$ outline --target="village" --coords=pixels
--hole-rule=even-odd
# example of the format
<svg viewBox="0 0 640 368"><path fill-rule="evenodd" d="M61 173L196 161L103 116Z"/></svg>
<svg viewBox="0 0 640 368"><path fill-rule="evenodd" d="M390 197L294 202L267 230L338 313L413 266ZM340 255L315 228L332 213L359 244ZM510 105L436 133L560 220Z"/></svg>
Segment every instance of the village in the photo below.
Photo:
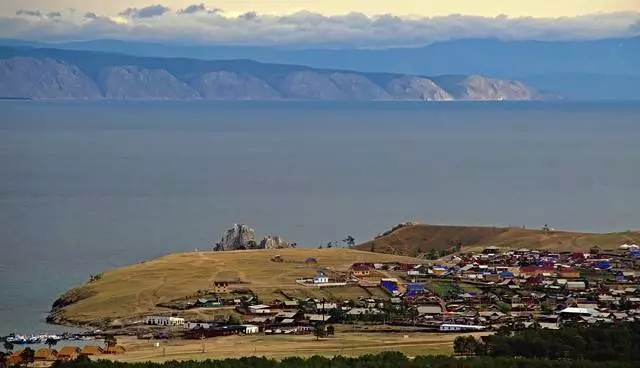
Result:
<svg viewBox="0 0 640 368"><path fill-rule="evenodd" d="M305 298L287 297L284 291L281 299L262 300L241 280L214 280L208 290L193 298L185 298L160 305L165 312L126 323L96 337L105 339L105 347L89 345L83 348L72 346L40 348L26 359L41 363L74 359L81 355L96 357L126 354L126 348L117 344L116 336L129 335L138 339L159 341L169 339L199 340L235 335L308 335L320 339L342 332L374 333L431 332L459 333L485 331L489 333L505 328L514 329L535 328L558 329L565 325L640 321L640 248L636 245L623 244L614 250L602 250L596 245L587 252L553 252L544 250L485 248L477 252L459 252L434 260L412 263L376 263L363 261L351 264L345 271L324 266L313 256L303 262L317 271L313 277L295 279L296 285L316 291L338 288L359 288L369 291L370 296L341 300L326 298ZM15 350L8 360L12 365L25 362L25 350ZM193 320L182 315L189 310L204 311L210 318ZM287 262L279 254L267 261L276 263Z"/></svg>

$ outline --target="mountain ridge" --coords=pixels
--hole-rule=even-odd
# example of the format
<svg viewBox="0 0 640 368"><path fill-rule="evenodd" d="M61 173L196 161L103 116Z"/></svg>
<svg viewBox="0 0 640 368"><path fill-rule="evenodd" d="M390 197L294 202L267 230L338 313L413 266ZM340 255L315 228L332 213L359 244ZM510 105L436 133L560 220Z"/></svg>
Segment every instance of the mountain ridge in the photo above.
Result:
<svg viewBox="0 0 640 368"><path fill-rule="evenodd" d="M586 40L543 41L537 40L503 40L495 38L478 38L441 41L424 46L375 49L332 48L301 48L265 46L240 46L193 44L189 45L104 39L50 44L20 40L0 40L0 44L33 49L51 47L62 49L98 51L150 57L185 57L205 60L212 59L249 59L267 63L287 63L317 68L416 75L475 74L496 78L517 79L542 92L552 92L568 99L584 100L603 99L640 99L640 89L636 88L640 80L640 35L639 37Z"/></svg>
<svg viewBox="0 0 640 368"><path fill-rule="evenodd" d="M0 47L0 97L13 98L50 99L178 100L270 100L289 99L351 101L392 100L441 101L446 100L535 100L541 98L537 91L518 81L496 79L479 76L448 76L437 83L438 77L389 73L365 73L348 70L311 68L307 66L263 63L250 60L206 60L182 58L153 58L101 52L35 48Z"/></svg>

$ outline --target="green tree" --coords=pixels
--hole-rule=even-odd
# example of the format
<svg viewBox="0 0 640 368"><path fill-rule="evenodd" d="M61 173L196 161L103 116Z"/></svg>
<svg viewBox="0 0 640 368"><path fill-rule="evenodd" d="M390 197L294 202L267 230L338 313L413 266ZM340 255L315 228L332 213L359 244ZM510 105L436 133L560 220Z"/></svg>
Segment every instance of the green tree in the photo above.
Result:
<svg viewBox="0 0 640 368"><path fill-rule="evenodd" d="M56 339L49 337L45 340L45 343L49 348L50 349L57 344L58 341Z"/></svg>
<svg viewBox="0 0 640 368"><path fill-rule="evenodd" d="M8 366L7 362L9 354L10 353L4 352L0 352L0 367L4 367L3 368Z"/></svg>
<svg viewBox="0 0 640 368"><path fill-rule="evenodd" d="M326 331L327 335L332 336L335 334L335 329L333 325L329 325L328 327L327 325Z"/></svg>
<svg viewBox="0 0 640 368"><path fill-rule="evenodd" d="M241 319L237 316L233 314L230 314L227 319L227 323L230 325L239 325L242 323Z"/></svg>
<svg viewBox="0 0 640 368"><path fill-rule="evenodd" d="M117 338L113 335L106 335L104 338L104 344L107 349L109 349L115 347L117 344Z"/></svg>
<svg viewBox="0 0 640 368"><path fill-rule="evenodd" d="M9 341L5 341L3 344L3 346L6 352L11 353L14 349L14 345L13 343Z"/></svg>
<svg viewBox="0 0 640 368"><path fill-rule="evenodd" d="M34 362L35 360L35 351L29 347L27 347L20 353L20 357L22 361L22 362L25 366Z"/></svg>
<svg viewBox="0 0 640 368"><path fill-rule="evenodd" d="M314 335L318 341L321 337L322 338L326 337L327 333L326 326L322 324L316 324L313 331Z"/></svg>
<svg viewBox="0 0 640 368"><path fill-rule="evenodd" d="M355 238L353 236L349 235L342 241L350 248L354 246L355 246Z"/></svg>

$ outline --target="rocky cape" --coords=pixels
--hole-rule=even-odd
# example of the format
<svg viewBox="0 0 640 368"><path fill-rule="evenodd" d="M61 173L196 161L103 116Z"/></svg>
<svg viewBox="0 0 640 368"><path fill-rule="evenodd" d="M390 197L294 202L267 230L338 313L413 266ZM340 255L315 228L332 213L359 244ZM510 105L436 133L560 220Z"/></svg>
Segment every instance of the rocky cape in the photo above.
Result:
<svg viewBox="0 0 640 368"><path fill-rule="evenodd" d="M382 73L364 73L352 71L319 69L296 65L268 64L247 60L210 60L139 57L109 53L52 49L37 49L0 47L0 98L86 100L285 100L365 101L380 100L431 101L468 100L538 100L546 97L519 81L489 78L476 75L439 76L435 77Z"/></svg>
<svg viewBox="0 0 640 368"><path fill-rule="evenodd" d="M275 249L296 248L296 243L289 243L279 236L270 235L266 236L258 243L255 239L255 230L244 224L234 224L231 228L225 231L222 236L220 242L216 243L213 249L215 251L251 250L252 249Z"/></svg>

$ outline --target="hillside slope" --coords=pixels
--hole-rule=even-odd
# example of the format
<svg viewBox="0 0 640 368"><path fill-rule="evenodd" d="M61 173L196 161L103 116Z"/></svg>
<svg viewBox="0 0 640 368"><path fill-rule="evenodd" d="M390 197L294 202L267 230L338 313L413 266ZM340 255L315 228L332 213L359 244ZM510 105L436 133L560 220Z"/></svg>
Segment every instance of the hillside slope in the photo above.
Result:
<svg viewBox="0 0 640 368"><path fill-rule="evenodd" d="M266 302L285 298L281 292L295 296L326 297L332 299L366 296L366 291L357 287L343 287L324 289L307 288L296 283L296 279L313 277L321 269L344 273L354 262L413 262L412 258L365 252L349 249L292 249L216 252L197 252L173 254L145 262L105 272L99 279L69 291L54 303L55 312L51 314L52 322L85 325L104 326L116 319L134 319L151 313L168 312L156 305L188 296L192 296L200 290L207 290L214 281L239 279L247 284L241 286L250 289ZM270 261L276 255L280 255L285 262ZM317 264L304 262L311 257L317 259ZM201 318L211 318L210 314Z"/></svg>
<svg viewBox="0 0 640 368"><path fill-rule="evenodd" d="M427 252L432 249L445 249L450 247L451 242L460 241L463 246L463 250L492 246L516 248L549 249L561 251L586 250L595 245L599 246L603 249L612 249L624 243L640 243L640 232L613 233L609 234L581 233L557 231L547 232L539 230L512 228L465 226L448 226L419 224L401 227L383 236L356 246L359 250L402 255L414 255Z"/></svg>
<svg viewBox="0 0 640 368"><path fill-rule="evenodd" d="M266 64L248 60L213 60L150 58L113 54L53 49L24 49L0 47L0 98L59 99L161 100L276 100L285 99L341 101L402 100L424 101L463 100L535 100L541 98L538 93L521 82L487 78L480 76L458 76L439 79L413 75L378 73L364 73L352 71L319 69L296 65Z"/></svg>

